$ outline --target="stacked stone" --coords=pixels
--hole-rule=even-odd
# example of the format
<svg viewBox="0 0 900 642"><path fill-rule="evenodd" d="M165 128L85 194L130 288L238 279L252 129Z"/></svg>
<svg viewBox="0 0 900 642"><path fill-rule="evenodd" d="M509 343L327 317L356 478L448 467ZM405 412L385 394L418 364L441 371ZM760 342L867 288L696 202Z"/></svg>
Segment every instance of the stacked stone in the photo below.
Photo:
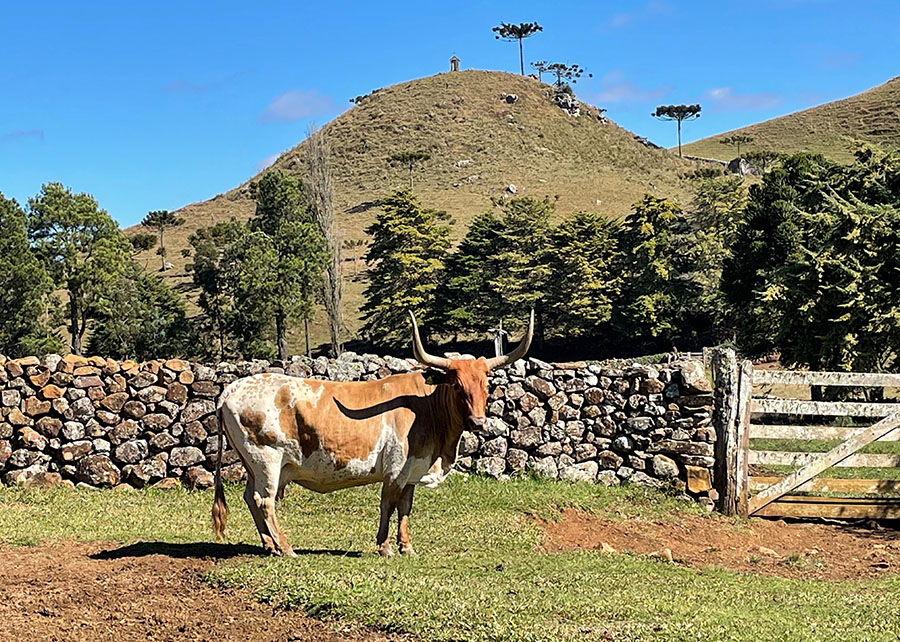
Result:
<svg viewBox="0 0 900 642"><path fill-rule="evenodd" d="M192 487L210 486L218 447L215 402L225 385L240 377L262 372L277 372L301 377L347 381L376 379L421 368L415 361L347 352L337 359L294 357L291 361L223 363L210 367L177 359L139 363L99 358L49 355L8 361L0 356L0 473L5 484L71 484L140 487L184 483ZM660 367L609 363L551 364L531 358L490 374L487 430L462 434L459 468L495 477L527 472L556 479L594 481L610 485L628 482L656 486L667 485L710 504L716 497L710 485L713 462L712 395L701 364L693 360ZM239 480L245 475L236 453L226 448L223 461L225 479Z"/></svg>
<svg viewBox="0 0 900 642"><path fill-rule="evenodd" d="M460 449L460 467L494 477L529 471L541 476L572 481L594 481L612 486L625 482L661 487L665 485L686 493L710 506L717 497L711 487L715 433L712 423L712 391L700 362L681 362L666 367L612 364L551 364L528 358L503 371L492 373L488 406L489 428L481 433L464 433Z"/></svg>
<svg viewBox="0 0 900 642"><path fill-rule="evenodd" d="M170 477L203 487L211 482L209 456L217 447L215 401L221 391L222 378L214 369L176 359L143 363L120 362L105 358L49 355L40 360L34 356L0 363L0 469L6 484L46 485L75 483L93 486L116 486L122 483L141 488ZM236 468L228 471L236 477Z"/></svg>

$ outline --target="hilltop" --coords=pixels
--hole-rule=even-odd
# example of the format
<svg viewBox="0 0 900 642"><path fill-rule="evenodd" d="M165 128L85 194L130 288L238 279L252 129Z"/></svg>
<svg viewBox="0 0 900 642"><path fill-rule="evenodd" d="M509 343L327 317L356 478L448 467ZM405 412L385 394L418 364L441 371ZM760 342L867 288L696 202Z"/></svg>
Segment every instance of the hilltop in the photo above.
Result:
<svg viewBox="0 0 900 642"><path fill-rule="evenodd" d="M690 195L682 179L694 166L668 151L639 142L634 135L604 117L598 109L578 102L578 117L556 104L552 87L534 79L506 73L475 70L443 73L379 89L322 128L330 147L338 223L348 239L364 238L364 230L377 214L377 200L390 191L408 185L408 169L390 164L387 158L398 151L425 150L432 157L414 171L414 190L426 206L447 210L455 220L453 236L460 239L470 218L492 207L491 198L504 196L509 186L514 184L516 195L555 199L558 215L581 209L597 211L621 219L644 193L650 192L686 201ZM177 211L186 224L165 234L169 260L176 266L165 275L186 291L190 287L181 250L188 247L187 238L197 228L233 217L246 220L254 210L247 182L208 201L188 205ZM273 166L302 175L305 151L303 142L279 155ZM348 283L347 324L354 330L361 283ZM151 250L140 257L152 266L157 259Z"/></svg>
<svg viewBox="0 0 900 642"><path fill-rule="evenodd" d="M756 139L747 148L789 152L807 151L820 153L834 161L845 162L850 160L859 142L874 143L887 149L900 148L900 76L857 95L696 141L683 146L684 154L730 161L736 155L734 149L717 143L719 139L737 133L749 135Z"/></svg>

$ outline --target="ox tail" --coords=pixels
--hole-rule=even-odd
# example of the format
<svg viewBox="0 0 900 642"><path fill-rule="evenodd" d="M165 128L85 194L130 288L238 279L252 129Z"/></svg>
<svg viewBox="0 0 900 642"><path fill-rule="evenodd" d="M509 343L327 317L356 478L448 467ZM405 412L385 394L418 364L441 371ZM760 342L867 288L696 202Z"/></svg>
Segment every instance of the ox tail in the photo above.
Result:
<svg viewBox="0 0 900 642"><path fill-rule="evenodd" d="M218 540L223 539L227 522L228 508L223 488L221 468L223 455L223 444L224 440L223 427L224 420L223 415L223 400L220 400L216 410L216 414L218 422L218 439L217 458L215 472L215 495L211 513L214 534Z"/></svg>

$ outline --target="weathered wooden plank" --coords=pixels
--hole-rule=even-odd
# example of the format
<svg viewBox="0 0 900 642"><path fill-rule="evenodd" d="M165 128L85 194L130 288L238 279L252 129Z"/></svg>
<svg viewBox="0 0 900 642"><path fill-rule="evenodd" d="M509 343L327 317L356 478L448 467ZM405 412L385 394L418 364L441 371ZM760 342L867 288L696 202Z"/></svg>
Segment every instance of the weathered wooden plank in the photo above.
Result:
<svg viewBox="0 0 900 642"><path fill-rule="evenodd" d="M719 494L718 509L727 516L737 514L738 507L736 479L737 462L739 445L737 437L738 410L739 404L739 369L734 350L729 348L712 350L711 361L713 376L715 382L713 423L716 431L714 481L716 490Z"/></svg>
<svg viewBox="0 0 900 642"><path fill-rule="evenodd" d="M900 411L900 404L894 403L840 402L828 401L813 401L790 399L758 398L753 400L751 412L769 414L817 415L830 416L879 417L885 417Z"/></svg>
<svg viewBox="0 0 900 642"><path fill-rule="evenodd" d="M751 414L753 378L753 366L751 361L745 360L740 364L738 389L739 395L739 402L737 410L737 433L738 453L736 463L736 511L739 516L746 517L748 513L749 490L748 485L749 455L749 429Z"/></svg>
<svg viewBox="0 0 900 642"><path fill-rule="evenodd" d="M827 468L857 459L883 458L892 462L880 465L895 466L900 465L900 455L854 454L861 448L900 426L900 412L871 426L860 428L847 439L825 454L806 454L806 463L800 464L802 468L778 483L755 496L749 503L749 510L751 514L820 473ZM871 466L879 466L874 463L849 463L845 465Z"/></svg>
<svg viewBox="0 0 900 642"><path fill-rule="evenodd" d="M781 451L749 450L749 464L754 465L769 465L806 466L828 453L810 453ZM832 465L839 467L895 467L900 466L900 455L886 454L854 454L840 462ZM830 466L825 466L823 470Z"/></svg>
<svg viewBox="0 0 900 642"><path fill-rule="evenodd" d="M813 371L756 370L754 374L754 383L759 384L825 385L830 386L900 387L900 374L892 373L825 372Z"/></svg>
<svg viewBox="0 0 900 642"><path fill-rule="evenodd" d="M792 492L827 493L842 493L863 495L870 494L893 494L900 495L900 480L856 479L840 479L818 477L807 481L792 490ZM775 477L757 476L749 478L749 487L751 491L761 491L785 479L784 477Z"/></svg>
<svg viewBox="0 0 900 642"><path fill-rule="evenodd" d="M892 498L846 498L795 496L784 496L768 504L753 514L754 517L818 517L850 519L854 518L871 519L900 519L900 499Z"/></svg>
<svg viewBox="0 0 900 642"><path fill-rule="evenodd" d="M813 425L804 426L800 425L774 425L750 424L750 438L792 439L799 440L806 440L821 439L825 440L838 439L842 440L846 439L860 427ZM900 441L900 429L896 429L881 437L876 441Z"/></svg>

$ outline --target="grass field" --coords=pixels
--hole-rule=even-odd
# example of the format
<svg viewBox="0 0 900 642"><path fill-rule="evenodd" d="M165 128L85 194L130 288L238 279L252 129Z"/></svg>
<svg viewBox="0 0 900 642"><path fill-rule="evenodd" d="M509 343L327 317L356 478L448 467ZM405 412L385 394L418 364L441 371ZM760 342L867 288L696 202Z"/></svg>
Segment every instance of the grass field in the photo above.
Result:
<svg viewBox="0 0 900 642"><path fill-rule="evenodd" d="M762 149L788 153L804 151L820 153L834 161L845 162L852 160L853 153L860 143L874 143L889 150L900 148L900 76L877 87L853 96L689 143L683 146L684 154L731 161L737 155L735 148L720 144L718 140L736 133L751 135L755 140L744 148L750 150Z"/></svg>
<svg viewBox="0 0 900 642"><path fill-rule="evenodd" d="M900 629L900 580L824 582L752 576L714 568L692 569L630 554L601 554L591 551L540 553L541 531L531 515L554 520L562 507L573 507L615 519L678 520L698 510L660 494L629 488L610 489L584 484L564 484L523 479L503 483L474 477L454 476L437 491L418 491L411 526L419 556L382 559L373 554L378 491L372 487L321 496L297 489L288 493L278 511L298 558L286 559L245 555L221 562L206 576L209 582L222 587L247 587L260 599L281 607L298 608L312 614L336 616L391 632L408 633L426 640L754 640L896 640ZM58 540L189 543L210 541L208 517L210 492L158 491L127 492L60 489L24 491L0 488L0 543L26 545ZM237 486L227 490L231 510L230 542L258 543ZM711 515L709 527L746 528Z"/></svg>

